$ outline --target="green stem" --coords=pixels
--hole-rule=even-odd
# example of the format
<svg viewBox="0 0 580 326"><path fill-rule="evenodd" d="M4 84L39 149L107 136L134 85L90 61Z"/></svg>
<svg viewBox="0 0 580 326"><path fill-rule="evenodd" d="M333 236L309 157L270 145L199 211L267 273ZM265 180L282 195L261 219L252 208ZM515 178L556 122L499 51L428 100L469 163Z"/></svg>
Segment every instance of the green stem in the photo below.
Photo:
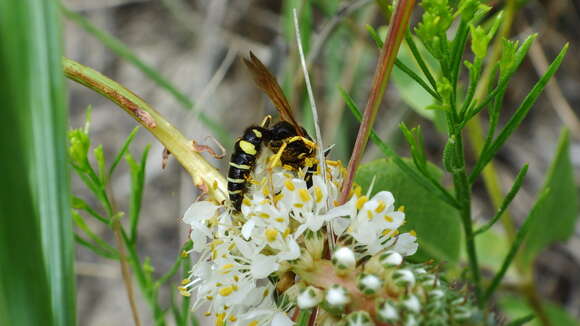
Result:
<svg viewBox="0 0 580 326"><path fill-rule="evenodd" d="M347 200L356 170L359 164L367 144L389 80L396 58L400 46L409 26L409 20L415 4L415 0L399 0L389 26L387 37L381 52L374 75L372 87L364 113L362 122L359 129L353 152L347 170L347 175L343 184L341 197L339 201L343 203Z"/></svg>
<svg viewBox="0 0 580 326"><path fill-rule="evenodd" d="M502 46L502 39L508 38L510 33L513 22L518 9L517 0L507 0L504 18L498 35L494 41L491 52L474 97L476 101L484 98L488 90L489 82L493 76L494 66L501 56ZM539 295L533 283L533 271L526 271L527 267L522 262L518 255L515 262L516 269L523 279L521 286L521 293L525 296L544 326L552 326L539 299ZM499 209L503 201L503 193L501 189L498 175L492 160L482 172L482 175L485 186L495 208ZM466 126L467 135L472 146L475 159L479 159L479 155L482 151L485 139L481 118L477 114ZM516 229L512 218L506 209L501 220L504 229L510 242L514 242L516 235Z"/></svg>
<svg viewBox="0 0 580 326"><path fill-rule="evenodd" d="M67 58L63 58L64 73L69 78L101 94L115 103L141 124L167 148L171 153L189 173L192 177L195 185L219 202L227 199L227 184L225 178L198 153L194 149L190 140L188 140L160 114L142 99L121 85L96 71Z"/></svg>

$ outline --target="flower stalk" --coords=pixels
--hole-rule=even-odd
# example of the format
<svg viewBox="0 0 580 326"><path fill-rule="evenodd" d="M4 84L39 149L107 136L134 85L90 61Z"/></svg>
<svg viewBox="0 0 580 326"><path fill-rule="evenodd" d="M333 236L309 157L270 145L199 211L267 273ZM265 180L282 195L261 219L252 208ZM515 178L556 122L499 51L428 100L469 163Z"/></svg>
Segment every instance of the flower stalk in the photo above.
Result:
<svg viewBox="0 0 580 326"><path fill-rule="evenodd" d="M408 29L410 17L415 4L415 0L398 0L388 31L387 37L380 54L374 76L372 86L363 117L357 136L352 155L347 168L347 175L344 183L342 187L342 195L340 200L343 204L346 201L351 188L354 176L367 144L389 80L400 46Z"/></svg>
<svg viewBox="0 0 580 326"><path fill-rule="evenodd" d="M164 145L167 150L176 158L192 177L195 185L218 201L223 201L227 199L227 184L224 177L196 151L191 141L187 139L169 122L146 102L138 96L120 84L96 71L68 58L63 58L64 73L66 77L79 83L97 92L115 103L143 126Z"/></svg>

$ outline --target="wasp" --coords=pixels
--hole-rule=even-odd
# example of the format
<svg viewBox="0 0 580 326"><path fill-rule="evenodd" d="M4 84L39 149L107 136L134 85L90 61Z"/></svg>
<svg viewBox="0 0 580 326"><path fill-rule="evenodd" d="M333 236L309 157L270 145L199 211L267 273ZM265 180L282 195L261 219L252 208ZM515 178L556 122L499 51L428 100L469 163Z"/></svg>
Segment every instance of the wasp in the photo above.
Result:
<svg viewBox="0 0 580 326"><path fill-rule="evenodd" d="M317 169L316 158L316 145L303 127L298 124L295 119L288 101L281 88L272 74L266 67L251 51L250 57L243 60L251 73L255 83L270 99L280 114L281 120L270 127L271 117L267 116L260 125L251 126L246 129L243 134L235 143L229 164L228 185L229 198L235 210L240 211L244 195L248 185L248 181L256 163L257 158L264 145L275 153L271 162L279 162L284 166L296 170L307 168L305 179L309 188L312 184L312 175Z"/></svg>

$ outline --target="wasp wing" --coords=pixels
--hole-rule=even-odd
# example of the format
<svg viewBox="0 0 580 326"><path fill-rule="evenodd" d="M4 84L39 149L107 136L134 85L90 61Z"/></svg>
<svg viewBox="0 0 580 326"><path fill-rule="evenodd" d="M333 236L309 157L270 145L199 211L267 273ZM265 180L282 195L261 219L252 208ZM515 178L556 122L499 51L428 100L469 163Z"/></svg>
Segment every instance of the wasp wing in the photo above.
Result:
<svg viewBox="0 0 580 326"><path fill-rule="evenodd" d="M250 59L244 58L244 62L252 74L254 80L258 87L268 95L274 105L280 113L282 119L290 123L295 128L298 135L300 136L304 136L302 129L294 118L290 105L281 88L272 74L260 60L250 51Z"/></svg>

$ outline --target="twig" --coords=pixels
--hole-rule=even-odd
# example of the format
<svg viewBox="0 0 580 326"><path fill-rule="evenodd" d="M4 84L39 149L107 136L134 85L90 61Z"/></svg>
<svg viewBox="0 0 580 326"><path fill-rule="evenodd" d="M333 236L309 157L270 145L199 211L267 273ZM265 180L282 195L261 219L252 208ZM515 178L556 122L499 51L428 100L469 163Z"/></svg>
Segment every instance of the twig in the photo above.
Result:
<svg viewBox="0 0 580 326"><path fill-rule="evenodd" d="M387 39L382 49L377 65L369 98L364 113L362 122L357 137L352 155L347 170L347 174L342 187L342 194L339 202L343 203L347 200L352 184L355 172L364 151L380 106L396 57L402 41L408 29L409 21L415 2L414 0L400 0L397 4L388 30Z"/></svg>
<svg viewBox="0 0 580 326"><path fill-rule="evenodd" d="M140 123L168 149L188 172L192 176L194 184L199 187L207 187L212 197L219 202L227 199L227 184L224 177L198 153L192 149L191 142L187 139L161 115L142 99L118 83L108 78L96 71L67 58L63 58L64 73L69 78L99 93L114 102Z"/></svg>

